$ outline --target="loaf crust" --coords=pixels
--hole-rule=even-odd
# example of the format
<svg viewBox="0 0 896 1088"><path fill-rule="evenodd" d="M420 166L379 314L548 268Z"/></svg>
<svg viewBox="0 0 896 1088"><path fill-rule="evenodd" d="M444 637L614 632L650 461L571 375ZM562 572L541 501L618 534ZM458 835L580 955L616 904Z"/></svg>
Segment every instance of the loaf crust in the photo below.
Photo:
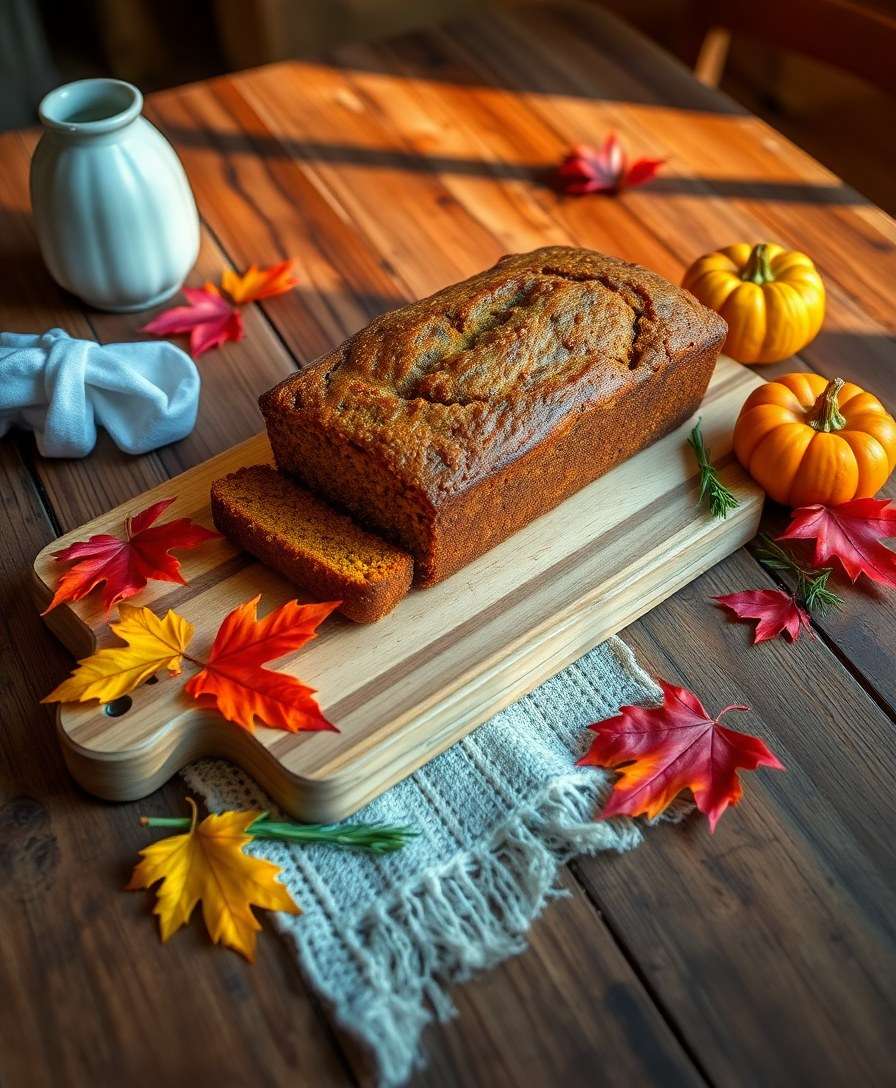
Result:
<svg viewBox="0 0 896 1088"><path fill-rule="evenodd" d="M260 402L278 466L413 553L419 585L438 582L689 417L702 398L727 331L724 321L686 292L644 268L588 250L550 246L527 254L505 256L491 269L418 302L383 315L331 353L263 395Z"/></svg>
<svg viewBox="0 0 896 1088"><path fill-rule="evenodd" d="M249 466L213 482L211 489L211 508L215 526L230 540L308 592L316 600L341 600L339 611L357 623L375 622L390 611L407 593L413 580L413 561L408 554L358 527L346 516L335 511L268 465Z"/></svg>

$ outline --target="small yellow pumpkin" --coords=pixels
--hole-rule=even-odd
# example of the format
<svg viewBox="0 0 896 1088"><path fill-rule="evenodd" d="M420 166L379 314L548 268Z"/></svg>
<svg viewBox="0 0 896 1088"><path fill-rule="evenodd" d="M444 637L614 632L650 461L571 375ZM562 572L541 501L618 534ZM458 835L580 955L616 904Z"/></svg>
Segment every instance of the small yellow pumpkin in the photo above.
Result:
<svg viewBox="0 0 896 1088"><path fill-rule="evenodd" d="M739 243L702 256L686 272L682 285L726 320L729 329L724 352L742 363L772 363L790 357L812 341L821 327L825 312L825 290L822 280L809 256L771 243Z"/></svg>
<svg viewBox="0 0 896 1088"><path fill-rule="evenodd" d="M872 497L882 487L896 464L896 422L877 398L854 384L805 372L784 375L754 390L743 404L735 426L733 440L736 456L745 469L773 500L793 507L816 504L834 505L857 498Z"/></svg>

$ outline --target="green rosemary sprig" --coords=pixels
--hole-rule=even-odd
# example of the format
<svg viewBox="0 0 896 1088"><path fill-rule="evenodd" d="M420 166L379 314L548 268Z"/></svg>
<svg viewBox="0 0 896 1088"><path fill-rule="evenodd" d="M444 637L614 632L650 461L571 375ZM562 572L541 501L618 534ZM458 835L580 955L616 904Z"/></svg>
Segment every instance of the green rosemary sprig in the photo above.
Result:
<svg viewBox="0 0 896 1088"><path fill-rule="evenodd" d="M828 581L832 574L832 568L824 568L813 570L800 566L793 557L766 534L761 534L757 539L755 554L757 559L770 570L792 574L796 580L795 596L810 610L822 615L840 606L844 599L828 587Z"/></svg>
<svg viewBox="0 0 896 1088"><path fill-rule="evenodd" d="M713 517L724 520L731 511L739 505L739 500L721 481L710 459L710 452L705 446L701 429L701 422L699 417L688 439L688 443L694 451L700 472L699 500L707 505Z"/></svg>
<svg viewBox="0 0 896 1088"><path fill-rule="evenodd" d="M419 836L419 831L409 826L377 823L361 824L327 825L269 821L266 812L247 827L246 832L254 837L289 842L326 845L341 848L362 850L378 854L389 853L402 848L413 838ZM189 831L193 821L188 817L150 817L140 816L141 825L149 827L162 827L176 830Z"/></svg>
<svg viewBox="0 0 896 1088"><path fill-rule="evenodd" d="M404 825L389 825L380 823L335 825L309 825L263 821L254 821L247 830L254 836L293 842L317 843L344 848L364 850L379 854L393 852L405 846L409 840L419 835L418 829Z"/></svg>

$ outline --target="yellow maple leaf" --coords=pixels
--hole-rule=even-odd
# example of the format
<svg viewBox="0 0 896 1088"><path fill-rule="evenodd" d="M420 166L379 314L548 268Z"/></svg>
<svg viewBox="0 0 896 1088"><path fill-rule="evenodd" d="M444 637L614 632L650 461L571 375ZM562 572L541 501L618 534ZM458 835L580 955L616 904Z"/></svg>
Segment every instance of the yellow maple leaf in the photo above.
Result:
<svg viewBox="0 0 896 1088"><path fill-rule="evenodd" d="M252 912L252 905L297 914L301 913L284 886L275 880L280 870L272 863L244 854L241 848L253 839L246 829L263 814L258 811L230 812L206 817L198 826L195 802L188 798L192 811L192 824L189 833L169 837L152 844L140 852L143 859L135 868L126 890L146 889L161 879L154 911L159 917L162 941L167 941L190 917L197 903L201 900L204 923L213 941L234 949L252 963L254 957L256 934L262 927Z"/></svg>
<svg viewBox="0 0 896 1088"><path fill-rule="evenodd" d="M104 648L81 661L69 677L41 702L80 702L97 699L107 703L133 690L161 669L166 667L173 676L181 671L182 656L193 635L194 625L170 609L164 618L157 617L150 609L121 603L119 607L120 621L110 624L110 629L127 645Z"/></svg>

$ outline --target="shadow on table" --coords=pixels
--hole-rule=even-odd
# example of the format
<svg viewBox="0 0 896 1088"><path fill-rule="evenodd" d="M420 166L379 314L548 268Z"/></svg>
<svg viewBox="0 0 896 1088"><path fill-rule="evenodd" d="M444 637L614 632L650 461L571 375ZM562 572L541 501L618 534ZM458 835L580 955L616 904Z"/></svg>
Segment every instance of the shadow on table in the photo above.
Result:
<svg viewBox="0 0 896 1088"><path fill-rule="evenodd" d="M2 301L5 317L0 320L0 331L34 333L59 325L73 336L94 335L86 329L72 324L72 313L83 313L86 321L92 325L95 312L62 288L52 279L39 252L30 214L20 209L0 206L0 235L3 239L3 257L6 274L3 283ZM264 305L274 311L281 307L287 320L287 308L293 309L307 322L307 315L322 304L345 325L344 315L360 313L367 321L408 301L399 291L392 295L346 284L343 290L324 292L300 285L284 299L270 299ZM141 326L172 303L167 303L139 313L127 315L102 315L100 342L111 339L130 340L152 339L141 331ZM357 330L345 327L345 337ZM191 273L187 282L195 281L195 273ZM328 340L320 349L331 346Z"/></svg>
<svg viewBox="0 0 896 1088"><path fill-rule="evenodd" d="M822 206L838 205L859 206L871 206L869 200L845 184L813 184L800 181L773 181L732 178L660 176L638 190L639 194L655 196L707 196L784 203L801 203Z"/></svg>
<svg viewBox="0 0 896 1088"><path fill-rule="evenodd" d="M432 155L410 151L253 134L163 125L164 134L177 146L189 148L210 148L224 156L243 154L302 162L350 165L373 169L399 170L417 173L532 181L548 185L553 164L541 162L512 163L453 155ZM844 184L816 185L798 181L793 182L705 177L661 177L638 189L639 196L706 196L786 203L803 203L815 205L870 205L867 199Z"/></svg>
<svg viewBox="0 0 896 1088"><path fill-rule="evenodd" d="M5 274L3 279L2 302L5 312L16 314L15 326L4 323L2 331L32 332L45 329L58 323L62 315L74 305L79 305L73 297L59 287L51 277L40 255L30 213L18 208L0 207L0 235L3 239L3 258Z"/></svg>
<svg viewBox="0 0 896 1088"><path fill-rule="evenodd" d="M896 413L896 382L892 379L896 369L896 334L888 335L883 332L860 332L823 329L812 343L799 354L806 366L829 377L838 376L864 387L880 399L890 413ZM763 378L769 379L801 368L790 359L779 363L756 368Z"/></svg>

